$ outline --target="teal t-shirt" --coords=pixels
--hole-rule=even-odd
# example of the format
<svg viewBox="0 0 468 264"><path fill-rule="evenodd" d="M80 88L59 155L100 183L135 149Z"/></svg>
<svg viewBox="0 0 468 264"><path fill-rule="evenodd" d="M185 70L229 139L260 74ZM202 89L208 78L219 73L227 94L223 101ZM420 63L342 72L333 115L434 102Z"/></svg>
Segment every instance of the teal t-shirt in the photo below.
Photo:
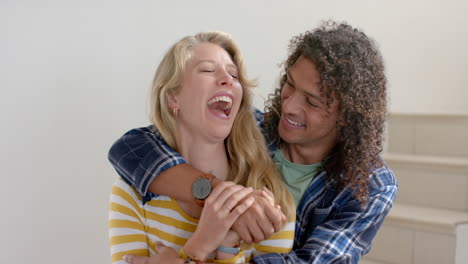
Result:
<svg viewBox="0 0 468 264"><path fill-rule="evenodd" d="M274 154L274 160L285 182L288 189L294 198L296 206L296 208L309 183L315 176L321 167L321 163L317 163L308 165L296 164L289 161L285 158L282 152L278 149Z"/></svg>

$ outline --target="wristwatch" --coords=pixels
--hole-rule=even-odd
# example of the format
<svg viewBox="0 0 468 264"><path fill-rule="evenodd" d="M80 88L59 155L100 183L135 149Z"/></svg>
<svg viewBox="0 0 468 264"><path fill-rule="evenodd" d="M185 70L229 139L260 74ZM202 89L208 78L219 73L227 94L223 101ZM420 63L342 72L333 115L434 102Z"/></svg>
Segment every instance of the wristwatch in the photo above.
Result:
<svg viewBox="0 0 468 264"><path fill-rule="evenodd" d="M215 176L210 174L204 174L198 178L192 185L192 193L195 199L195 203L203 208L205 199L208 197L212 190L211 181Z"/></svg>

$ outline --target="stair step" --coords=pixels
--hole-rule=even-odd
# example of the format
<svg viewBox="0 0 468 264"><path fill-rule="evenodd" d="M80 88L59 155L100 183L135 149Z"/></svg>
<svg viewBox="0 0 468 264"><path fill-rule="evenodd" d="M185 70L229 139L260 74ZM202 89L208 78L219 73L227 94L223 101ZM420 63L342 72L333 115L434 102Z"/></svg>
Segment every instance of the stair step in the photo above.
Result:
<svg viewBox="0 0 468 264"><path fill-rule="evenodd" d="M445 233L450 234L455 234L455 227L460 224L468 224L468 212L459 211L426 207L395 203L386 219L387 222L390 222L394 225L398 225L402 227L409 228L416 230Z"/></svg>
<svg viewBox="0 0 468 264"><path fill-rule="evenodd" d="M437 263L468 263L468 256L465 249L468 248L468 212L463 212L451 210L431 208L411 205L394 203L394 206L387 217L381 229L374 240L372 251L365 257L368 260L385 263L396 264L417 264L422 263L426 264Z"/></svg>
<svg viewBox="0 0 468 264"><path fill-rule="evenodd" d="M386 144L388 152L395 153L421 155L458 156L468 158L468 115L464 114L419 114L397 113L393 113L389 115L387 134L388 141Z"/></svg>
<svg viewBox="0 0 468 264"><path fill-rule="evenodd" d="M375 261L373 260L368 259L365 257L358 263L361 264L383 264L385 263Z"/></svg>
<svg viewBox="0 0 468 264"><path fill-rule="evenodd" d="M395 163L408 164L408 163L413 164L417 164L427 166L436 166L457 167L468 168L468 158L464 157L449 157L445 156L423 155L402 154L390 153L385 153L384 156L385 160L389 160Z"/></svg>
<svg viewBox="0 0 468 264"><path fill-rule="evenodd" d="M394 171L399 183L399 190L397 196L396 201L401 203L440 208L445 208L451 210L459 210L468 212L468 158L460 157L420 156L403 154L385 153L383 156L384 159Z"/></svg>

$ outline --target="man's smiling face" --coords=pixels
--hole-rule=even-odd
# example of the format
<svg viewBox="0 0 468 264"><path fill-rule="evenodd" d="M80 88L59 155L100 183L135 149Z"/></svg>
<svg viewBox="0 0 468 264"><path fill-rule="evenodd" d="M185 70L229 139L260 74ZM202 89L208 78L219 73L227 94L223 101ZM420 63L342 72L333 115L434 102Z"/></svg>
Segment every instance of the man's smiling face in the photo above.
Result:
<svg viewBox="0 0 468 264"><path fill-rule="evenodd" d="M327 97L321 90L321 84L320 75L315 65L308 59L304 57L299 57L295 64L288 69L287 76L287 80L282 89L281 95L282 113L278 126L278 131L281 138L287 143L300 145L301 147L327 149L332 147L336 143L337 133L338 108L339 102L335 97L329 109L327 106Z"/></svg>

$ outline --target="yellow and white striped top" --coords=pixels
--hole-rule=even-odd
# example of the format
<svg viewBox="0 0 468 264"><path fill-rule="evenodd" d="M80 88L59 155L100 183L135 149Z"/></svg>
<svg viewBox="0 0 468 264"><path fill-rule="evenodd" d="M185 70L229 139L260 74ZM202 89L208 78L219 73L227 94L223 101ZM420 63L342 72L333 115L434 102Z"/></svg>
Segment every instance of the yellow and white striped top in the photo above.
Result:
<svg viewBox="0 0 468 264"><path fill-rule="evenodd" d="M198 223L198 219L193 218L186 214L179 206L176 200L166 196L157 196L143 205L141 197L137 191L120 178L113 185L109 208L109 233L112 259L112 263L124 264L122 257L127 254L132 254L144 256L151 256L157 254L154 249L155 242L158 241L179 251L194 232ZM212 260L214 256L214 251L209 257L211 261L221 263L237 263L248 262L251 257L267 253L285 253L290 251L293 245L295 222L288 222L280 232L276 233L268 239L257 244L248 245L241 245L241 251L235 258L228 260Z"/></svg>

